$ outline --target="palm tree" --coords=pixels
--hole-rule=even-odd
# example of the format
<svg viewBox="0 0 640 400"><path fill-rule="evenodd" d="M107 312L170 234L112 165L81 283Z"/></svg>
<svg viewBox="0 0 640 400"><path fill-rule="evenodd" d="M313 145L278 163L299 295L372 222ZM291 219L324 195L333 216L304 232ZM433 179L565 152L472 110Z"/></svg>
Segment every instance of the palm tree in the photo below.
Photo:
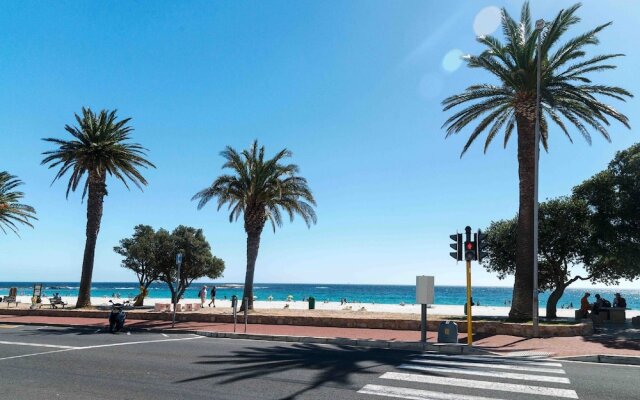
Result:
<svg viewBox="0 0 640 400"><path fill-rule="evenodd" d="M43 165L49 164L49 168L59 167L54 182L70 172L66 193L67 199L70 192L76 190L79 186L83 187L82 199L88 194L87 211L86 239L77 308L91 306L90 295L95 249L103 211L103 200L107 194L106 175L114 176L129 188L128 180L141 189L147 182L140 172L139 168L156 167L146 159L146 149L137 144L128 143L133 128L128 125L130 118L118 120L116 111L102 110L98 115L88 108L82 108L82 115L75 114L77 126L66 125L64 129L74 137L70 141L52 138L42 139L59 146L54 150L44 152Z"/></svg>
<svg viewBox="0 0 640 400"><path fill-rule="evenodd" d="M35 216L36 212L34 208L28 205L22 204L20 202L24 195L22 192L13 190L24 183L6 171L0 171L0 229L6 234L8 229L18 235L18 223L33 227L29 220L38 220Z"/></svg>
<svg viewBox="0 0 640 400"><path fill-rule="evenodd" d="M481 84L468 87L463 93L451 96L443 101L444 111L463 105L463 109L458 111L442 125L447 128L447 137L458 133L473 121L481 120L471 133L462 151L461 157L479 136L488 129L484 147L485 152L497 134L503 131L505 147L515 128L517 133L519 173L519 202L516 270L512 306L509 315L512 319L529 319L532 313L533 267L533 221L534 171L536 88L536 42L541 33L541 142L547 150L550 120L572 141L567 125L574 127L591 144L590 128L610 141L607 129L612 118L629 127L628 118L597 98L602 96L624 101L633 95L619 87L592 83L588 74L617 68L610 61L624 54L607 54L586 58L586 47L598 44L597 34L612 23L606 23L560 44L560 39L567 30L581 20L575 15L581 4L561 10L553 20L545 25L540 34L532 26L529 6L526 1L522 8L520 22L516 21L502 8L502 27L506 43L490 35L476 39L487 48L480 55L467 57L467 65L472 68L482 68L495 76L500 84Z"/></svg>
<svg viewBox="0 0 640 400"><path fill-rule="evenodd" d="M202 209L212 198L217 198L218 210L227 203L230 211L229 222L237 221L242 213L244 217L244 228L247 235L247 263L243 298L248 298L248 308L253 309L253 285L255 266L259 248L261 233L268 219L275 233L276 226L283 226L283 213L287 213L292 222L296 214L302 217L309 228L317 219L313 208L316 204L305 178L295 175L300 171L297 165L280 163L283 159L291 157L292 153L286 149L281 150L272 159L264 160L264 146L258 148L257 139L250 148L239 153L228 145L221 155L227 160L222 167L232 169L233 174L220 176L208 187L194 195L192 200L199 200L197 209Z"/></svg>

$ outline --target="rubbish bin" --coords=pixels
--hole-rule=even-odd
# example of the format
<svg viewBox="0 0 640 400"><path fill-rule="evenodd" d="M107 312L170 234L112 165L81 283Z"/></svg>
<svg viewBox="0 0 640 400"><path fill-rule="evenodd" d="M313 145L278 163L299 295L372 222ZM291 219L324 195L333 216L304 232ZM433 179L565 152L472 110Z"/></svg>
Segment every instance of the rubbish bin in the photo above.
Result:
<svg viewBox="0 0 640 400"><path fill-rule="evenodd" d="M311 310L315 309L315 298L313 297L309 297L308 299L309 309Z"/></svg>
<svg viewBox="0 0 640 400"><path fill-rule="evenodd" d="M440 323L438 330L438 337L437 339L438 343L458 343L458 328L456 323L452 321L445 321Z"/></svg>
<svg viewBox="0 0 640 400"><path fill-rule="evenodd" d="M237 296L235 295L234 294L231 298L231 305L233 309L236 309L237 305Z"/></svg>

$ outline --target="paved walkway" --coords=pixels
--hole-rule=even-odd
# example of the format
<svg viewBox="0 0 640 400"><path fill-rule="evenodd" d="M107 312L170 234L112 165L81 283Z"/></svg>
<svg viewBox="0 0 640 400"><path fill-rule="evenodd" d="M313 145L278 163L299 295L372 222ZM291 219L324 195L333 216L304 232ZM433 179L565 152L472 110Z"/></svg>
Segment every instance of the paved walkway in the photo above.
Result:
<svg viewBox="0 0 640 400"><path fill-rule="evenodd" d="M494 352L503 354L534 353L541 353L553 356L566 356L603 354L640 356L640 339L635 335L612 333L585 337L561 337L532 339L503 335L476 336L473 345ZM419 341L421 332L396 330L305 326L248 324L247 333L292 336L304 336L396 341L405 342ZM33 316L22 316L0 315L0 324L29 324L71 326L80 326L100 328L106 327L106 319ZM192 330L216 332L233 332L233 324L222 323L188 322L176 322L175 330ZM170 321L127 320L127 326L135 329L172 330ZM428 341L436 341L436 332L428 332ZM244 333L244 324L238 324L236 332ZM466 344L466 334L459 334L459 341Z"/></svg>

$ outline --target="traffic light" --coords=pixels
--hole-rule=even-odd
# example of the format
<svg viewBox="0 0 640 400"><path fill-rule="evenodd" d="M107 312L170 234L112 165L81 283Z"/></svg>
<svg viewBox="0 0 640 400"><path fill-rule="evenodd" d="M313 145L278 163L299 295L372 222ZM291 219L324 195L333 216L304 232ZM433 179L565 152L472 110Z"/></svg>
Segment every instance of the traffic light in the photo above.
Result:
<svg viewBox="0 0 640 400"><path fill-rule="evenodd" d="M476 259L476 242L474 241L468 240L464 242L465 250L465 260L467 261L471 261Z"/></svg>
<svg viewBox="0 0 640 400"><path fill-rule="evenodd" d="M454 251L455 252L450 252L450 256L457 260L458 261L462 261L462 251L463 247L462 238L462 234L458 233L456 234L450 235L450 238L455 242L449 245Z"/></svg>
<svg viewBox="0 0 640 400"><path fill-rule="evenodd" d="M487 246L487 240L486 242L487 234L482 234L481 230L478 230L476 238L477 238L476 246L477 250L476 258L478 262L481 262L488 254L487 252L483 251Z"/></svg>

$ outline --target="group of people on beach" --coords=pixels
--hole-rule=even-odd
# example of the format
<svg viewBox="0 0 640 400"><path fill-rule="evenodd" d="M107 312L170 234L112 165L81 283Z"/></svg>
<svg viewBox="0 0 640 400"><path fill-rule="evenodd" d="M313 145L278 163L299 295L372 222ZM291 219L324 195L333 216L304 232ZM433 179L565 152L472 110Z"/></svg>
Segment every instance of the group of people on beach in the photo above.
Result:
<svg viewBox="0 0 640 400"><path fill-rule="evenodd" d="M199 292L199 296L201 301L201 307L204 307L206 302L207 292L207 285L203 286ZM212 286L210 292L210 301L208 305L210 308L213 304L213 306L215 309L216 286Z"/></svg>
<svg viewBox="0 0 640 400"><path fill-rule="evenodd" d="M601 312L608 312L607 308L626 308L627 306L626 299L622 297L620 293L616 293L612 304L609 300L605 299L599 294L595 295L596 300L593 304L589 303L590 292L585 292L584 296L581 299L581 306L580 311L582 312L583 318L587 318L590 312L595 315L597 315Z"/></svg>

